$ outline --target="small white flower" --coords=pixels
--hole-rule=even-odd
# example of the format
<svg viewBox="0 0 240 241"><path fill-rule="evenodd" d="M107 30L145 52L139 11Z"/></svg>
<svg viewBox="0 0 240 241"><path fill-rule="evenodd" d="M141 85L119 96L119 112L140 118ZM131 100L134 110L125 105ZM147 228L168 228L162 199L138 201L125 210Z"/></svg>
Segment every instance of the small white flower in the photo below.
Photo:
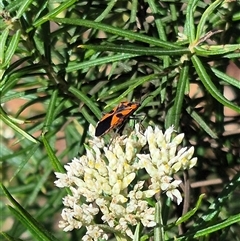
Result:
<svg viewBox="0 0 240 241"><path fill-rule="evenodd" d="M72 183L69 179L67 175L68 174L60 173L55 172L55 173L57 180L54 182L57 187L61 188L65 187L69 187Z"/></svg>
<svg viewBox="0 0 240 241"><path fill-rule="evenodd" d="M91 240L91 241L93 240L97 240L102 237L103 239L108 240L108 235L106 235L102 229L95 225L90 225L86 227L87 229L86 235L84 236L82 240L86 241Z"/></svg>
<svg viewBox="0 0 240 241"><path fill-rule="evenodd" d="M180 180L175 180L173 176L177 171L191 168L197 163L197 158L193 156L194 148L179 147L183 140L184 134L176 134L173 127L168 128L164 133L157 127L153 128L149 126L144 133L140 133L138 124L135 129L129 136L116 137L111 143L109 147L104 147L104 139L94 137L94 130L90 127L91 136L90 147L86 146L86 154L79 158L75 158L65 166L66 174L56 173L56 179L55 184L60 188L68 187L72 193L63 198L63 203L65 207L62 212L62 221L59 222L59 226L65 231L70 231L74 229L78 229L84 226L87 230L83 240L89 240L108 239L107 230L111 229L116 231L116 236L120 233L122 237L128 239L133 237L133 229L139 222L145 227L151 228L155 226L155 208L148 203L147 199L155 200L155 194L166 195L173 200L176 200L179 205L182 201L182 197L178 188L181 182ZM149 175L149 179L139 180L138 173L143 171ZM102 223L96 223L95 216L101 214ZM106 230L98 225L107 225ZM144 148L144 152L140 151Z"/></svg>
<svg viewBox="0 0 240 241"><path fill-rule="evenodd" d="M174 199L174 197L176 197L178 206L182 201L182 197L181 194L178 189L175 188L171 190L170 188L166 193L169 198Z"/></svg>

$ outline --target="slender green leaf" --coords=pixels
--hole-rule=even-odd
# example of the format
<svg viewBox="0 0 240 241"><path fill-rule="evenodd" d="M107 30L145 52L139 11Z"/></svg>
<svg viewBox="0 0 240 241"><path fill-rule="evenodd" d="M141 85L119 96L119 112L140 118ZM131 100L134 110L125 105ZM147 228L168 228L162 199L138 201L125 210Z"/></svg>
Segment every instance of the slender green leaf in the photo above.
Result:
<svg viewBox="0 0 240 241"><path fill-rule="evenodd" d="M196 54L201 56L205 56L216 55L220 55L230 53L235 51L239 51L240 49L240 44L228 44L224 45L206 45L196 46L194 49Z"/></svg>
<svg viewBox="0 0 240 241"><path fill-rule="evenodd" d="M234 224L238 224L240 221L240 214L237 214L230 217L223 221L220 221L215 224L210 223L212 224L207 225L207 228L204 228L200 229L200 228L194 230L193 234L189 232L185 235L181 237L174 239L178 241L187 240L192 240L197 238L206 236L208 237L211 233L216 232L225 228L229 227Z"/></svg>
<svg viewBox="0 0 240 241"><path fill-rule="evenodd" d="M1 106L0 108L0 119L3 120L4 123L11 128L17 132L25 138L34 143L37 143L38 142L37 139L36 139L31 135L26 132L15 124L13 123L12 119L7 116L3 110Z"/></svg>
<svg viewBox="0 0 240 241"><path fill-rule="evenodd" d="M206 21L207 21L209 17L213 12L223 1L224 0L216 0L212 2L209 6L204 12L201 16L201 18L197 26L196 38L195 39L196 43L200 38L202 34L203 35L204 32L206 27Z"/></svg>
<svg viewBox="0 0 240 241"><path fill-rule="evenodd" d="M157 74L151 74L153 75L143 76L145 77L140 77L136 79L135 83L128 87L129 88L125 91L117 98L106 106L105 108L109 108L107 107L112 106L122 101L122 99L130 93L137 87L148 81L152 80L158 76ZM110 93L111 95L111 92Z"/></svg>
<svg viewBox="0 0 240 241"><path fill-rule="evenodd" d="M98 23L97 23L93 21L81 19L60 18L52 18L52 20L58 23L68 24L78 26L82 26L95 29L101 30L105 32L108 32L112 34L124 37L128 39L135 40L146 43L161 47L168 49L176 49L180 48L177 45L151 37L141 34L127 30L125 30L115 27L106 24Z"/></svg>
<svg viewBox="0 0 240 241"><path fill-rule="evenodd" d="M20 59L12 63L11 64L6 70L5 73L5 75L11 75L12 73L12 72L16 71L16 69L20 68L20 67L23 63L28 61L29 59L30 61L30 56L27 56L23 57Z"/></svg>
<svg viewBox="0 0 240 241"><path fill-rule="evenodd" d="M0 234L4 239L6 241L19 241L17 240L8 234L4 232L0 232Z"/></svg>
<svg viewBox="0 0 240 241"><path fill-rule="evenodd" d="M11 89L19 82L20 78L25 77L26 77L31 74L31 73L35 71L39 71L39 70L42 66L33 64L33 65L21 68L22 69L18 69L9 75L6 75L4 81L3 86L2 95L4 95ZM36 75L39 75L39 73L36 73ZM36 84L38 83L36 82L35 82Z"/></svg>
<svg viewBox="0 0 240 241"><path fill-rule="evenodd" d="M104 19L106 18L106 17L112 9L116 4L116 0L111 0L107 5L107 6L103 12L95 19L95 22L100 22Z"/></svg>
<svg viewBox="0 0 240 241"><path fill-rule="evenodd" d="M93 116L90 114L89 113L87 109L87 107L86 109L84 105L82 108L81 106L81 113L89 124L90 122L92 125L96 125L96 121L94 121Z"/></svg>
<svg viewBox="0 0 240 241"><path fill-rule="evenodd" d="M75 88L72 85L69 89L69 91L81 100L95 115L96 116L99 118L101 117L101 113L99 109L98 109L93 101L85 94L79 90Z"/></svg>
<svg viewBox="0 0 240 241"><path fill-rule="evenodd" d="M4 62L0 67L0 68L4 68L8 65L9 65L12 58L15 52L18 45L21 33L21 30L17 30L15 34L13 36L9 44L7 50L6 48Z"/></svg>
<svg viewBox="0 0 240 241"><path fill-rule="evenodd" d="M197 3L198 3L198 0L190 0L189 2L188 0L187 10L185 26L187 33L188 38L190 43L193 43L195 39L195 26L194 15Z"/></svg>
<svg viewBox="0 0 240 241"><path fill-rule="evenodd" d="M156 226L154 228L154 241L162 241L166 240L164 238L164 226L162 218L162 209L161 207L162 205L160 201L158 201L155 205L155 218Z"/></svg>
<svg viewBox="0 0 240 241"><path fill-rule="evenodd" d="M45 134L46 133L42 133L42 137L43 143L45 147L51 162L53 167L54 171L64 173L64 168L63 168L61 163L56 156L50 145L48 140L46 139Z"/></svg>
<svg viewBox="0 0 240 241"><path fill-rule="evenodd" d="M141 227L140 223L138 223L135 229L133 240L134 241L140 241L140 236L141 238L140 233L140 225Z"/></svg>
<svg viewBox="0 0 240 241"><path fill-rule="evenodd" d="M21 3L20 8L19 8L15 17L17 18L15 19L18 19L22 16L24 12L26 12L30 4L32 4L33 0L25 0L21 1Z"/></svg>
<svg viewBox="0 0 240 241"><path fill-rule="evenodd" d="M36 200L39 194L39 193L42 189L46 183L49 178L50 174L52 173L52 169L50 168L50 164L48 164L47 167L42 175L40 176L35 184L35 185L28 200L27 201L28 205L33 205L35 200Z"/></svg>
<svg viewBox="0 0 240 241"><path fill-rule="evenodd" d="M158 32L158 35L159 39L166 41L167 39L166 32L164 31L166 31L161 19L162 18L156 18L155 20L156 28ZM152 0L147 0L148 3L152 13L156 15L157 13L158 15L158 8L157 10L158 3L156 1Z"/></svg>
<svg viewBox="0 0 240 241"><path fill-rule="evenodd" d="M47 132L51 126L54 119L54 111L57 105L58 95L58 90L54 90L52 93L51 97L50 102L47 109L46 116L44 123L44 127L43 132Z"/></svg>
<svg viewBox="0 0 240 241"><path fill-rule="evenodd" d="M20 92L18 96L18 94L14 95L15 97L19 98L23 96L24 96L24 99L30 100L25 103L26 104L21 105L21 106L16 113L16 117L17 117L25 110L29 107L30 108L35 104L41 102L39 103L44 103L44 102L46 98L47 97L41 97L37 99L35 98L34 94L30 96L27 96L27 91L25 92L23 92L21 96ZM38 93L39 90L39 93L43 93L40 88L35 91L33 90L35 93Z"/></svg>
<svg viewBox="0 0 240 241"><path fill-rule="evenodd" d="M240 58L240 51L239 53L237 52L233 52L235 53L231 53L225 54L224 53L223 58L228 58L234 61L234 59L236 59Z"/></svg>
<svg viewBox="0 0 240 241"><path fill-rule="evenodd" d="M77 1L75 0L70 0L66 1L61 4L56 8L52 10L47 14L39 19L33 23L34 28L35 27L38 27L47 21L51 20L50 19L55 17L60 13L64 11L74 4ZM31 28L26 31L28 31L32 30L32 28Z"/></svg>
<svg viewBox="0 0 240 241"><path fill-rule="evenodd" d="M186 86L188 82L189 67L189 63L185 63L185 64L181 70L180 77L178 83L177 90L175 98L173 107L170 109L165 122L165 128L167 128L171 126L172 125L174 125L175 128L178 129L180 118L182 111L182 105L185 93Z"/></svg>
<svg viewBox="0 0 240 241"><path fill-rule="evenodd" d="M24 167L29 161L30 159L34 154L39 147L40 143L39 141L38 143L27 147L25 152L24 159L22 159L22 160L16 171L15 171L10 180L11 181L17 176Z"/></svg>
<svg viewBox="0 0 240 241"><path fill-rule="evenodd" d="M6 45L7 37L8 39L9 30L10 29L6 28L2 31L0 38L0 66L2 69L1 65L5 62L5 57Z"/></svg>
<svg viewBox="0 0 240 241"><path fill-rule="evenodd" d="M212 70L216 75L218 77L227 83L238 88L239 90L240 88L240 81L232 77L231 77L224 73L213 67L211 67Z"/></svg>
<svg viewBox="0 0 240 241"><path fill-rule="evenodd" d="M99 94L99 99L103 99L115 94L119 93L119 91L125 90L130 86L135 85L138 80L138 78L134 78L134 77L126 81L119 83L121 84L114 85L114 88L111 88L104 93L100 95Z"/></svg>
<svg viewBox="0 0 240 241"><path fill-rule="evenodd" d="M123 53L136 54L140 56L141 55L152 55L161 56L168 55L166 56L173 55L181 56L184 54L190 54L190 52L188 48L171 49L164 49L152 47L145 47L139 46L132 44L133 45L125 44L124 43L121 45L79 45L78 47L85 49L93 49L97 51L109 51Z"/></svg>
<svg viewBox="0 0 240 241"><path fill-rule="evenodd" d="M138 6L138 0L133 0L131 3L131 13L129 22L135 24L137 18Z"/></svg>
<svg viewBox="0 0 240 241"><path fill-rule="evenodd" d="M197 73L200 79L207 90L215 99L224 105L238 112L240 112L240 107L238 106L237 106L230 101L225 98L219 91L216 87L211 80L204 67L204 66L199 58L195 55L193 55L192 58L191 58Z"/></svg>
<svg viewBox="0 0 240 241"><path fill-rule="evenodd" d="M89 68L95 66L102 65L108 63L119 61L123 61L121 60L132 58L138 56L137 54L127 54L123 53L121 54L117 54L112 56L106 57L100 57L96 59L82 62L80 63L74 63L70 65L70 66L66 68L66 72L71 72L86 68Z"/></svg>
<svg viewBox="0 0 240 241"><path fill-rule="evenodd" d="M200 207L202 202L202 200L205 196L205 194L201 194L198 199L196 206L188 212L183 216L179 218L176 222L176 225L178 225L184 222L185 222L191 218L196 212Z"/></svg>
<svg viewBox="0 0 240 241"><path fill-rule="evenodd" d="M227 184L222 191L214 201L215 202L212 202L207 211L201 218L201 220L207 221L211 221L212 219L216 217L216 216L222 209L223 205L225 205L229 203L229 198L232 193L240 186L240 173L238 172Z"/></svg>
<svg viewBox="0 0 240 241"><path fill-rule="evenodd" d="M18 202L14 199L8 191L3 185L4 184L0 183L0 187L6 197L14 207L14 208L10 206L9 207L10 210L14 215L21 223L27 227L27 228L33 235L36 239L36 240L47 241L57 241L57 239L42 226L41 223L37 222Z"/></svg>
<svg viewBox="0 0 240 241"><path fill-rule="evenodd" d="M221 222L221 221L217 224L212 224L213 220L215 220L217 216L222 209L223 205L229 204L229 198L232 193L239 187L240 181L240 175L238 172L231 181L230 181L219 195L211 204L208 208L204 215L202 215L199 219L194 222L198 224L197 228L196 226L192 226L189 230L187 234L187 235L193 237L191 236L197 235L197 237L205 235L207 235L211 232L217 231L218 230L224 227L226 227L230 224L234 223L239 220L239 214L238 214L234 217L233 215L229 220ZM186 240L185 236L181 237L176 240ZM201 227L205 227L202 230Z"/></svg>
<svg viewBox="0 0 240 241"><path fill-rule="evenodd" d="M203 119L197 112L193 110L189 107L187 108L186 109L186 110L196 122L197 123L198 123L205 132L210 136L212 137L210 138L217 139L218 137L218 136L213 130L210 126L209 128L208 122L207 124Z"/></svg>
<svg viewBox="0 0 240 241"><path fill-rule="evenodd" d="M221 222L219 222L213 225L211 225L206 228L198 230L194 236L194 238L197 238L202 236L209 235L211 233L215 232L219 230L221 230L227 227L229 227L233 224L239 224L240 222L240 213L235 215L234 215Z"/></svg>

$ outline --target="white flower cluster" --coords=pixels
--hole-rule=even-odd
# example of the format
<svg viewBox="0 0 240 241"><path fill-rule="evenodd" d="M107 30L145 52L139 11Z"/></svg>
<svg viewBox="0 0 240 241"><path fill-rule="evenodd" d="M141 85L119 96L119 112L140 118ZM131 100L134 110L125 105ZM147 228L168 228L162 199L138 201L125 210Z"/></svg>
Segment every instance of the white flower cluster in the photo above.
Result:
<svg viewBox="0 0 240 241"><path fill-rule="evenodd" d="M83 240L96 240L100 238L107 240L110 229L116 235L120 234L122 237L133 238L133 229L140 221L144 227L155 227L154 215L155 209L147 201L148 198L154 198L155 194L164 193L172 199L175 198L178 204L182 202L182 197L178 189L177 189L181 181L173 179L172 175L180 170L192 168L197 163L197 158L193 158L194 147L178 149L178 145L183 141L184 134L180 134L173 137L174 130L172 126L164 133L157 127L153 128L149 126L143 134L139 132L139 127L137 124L135 130L127 137L122 136L115 138L109 147L103 147L104 143L100 141L100 138L92 138L91 148L86 148L86 155L74 159L65 166L66 174L60 173L55 173L57 178L56 185L61 188L68 187L71 192L62 200L65 207L62 212L62 221L58 224L65 231L69 231L83 227L87 230ZM138 175L139 171L145 171L149 175L149 179L145 181L140 181ZM95 215L100 215L102 221L106 226L96 223Z"/></svg>

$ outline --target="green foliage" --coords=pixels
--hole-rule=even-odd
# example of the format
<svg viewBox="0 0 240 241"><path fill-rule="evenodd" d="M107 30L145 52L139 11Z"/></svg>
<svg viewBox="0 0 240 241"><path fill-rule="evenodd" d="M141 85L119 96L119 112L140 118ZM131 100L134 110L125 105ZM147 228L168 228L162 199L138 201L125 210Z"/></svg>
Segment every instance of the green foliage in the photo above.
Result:
<svg viewBox="0 0 240 241"><path fill-rule="evenodd" d="M148 233L138 225L135 231L135 240L145 240L154 235L154 240L239 240L240 207L236 193L239 188L240 177L239 172L234 171L240 162L240 77L240 2L219 0L207 2L198 0L184 1L136 1L78 1L74 0L52 1L16 0L1 2L0 41L0 49L1 141L0 145L1 169L1 226L5 225L1 235L6 240L81 240L84 230L65 233L57 227L62 206L62 196L66 194L54 186L55 176L54 171L62 172L64 164L76 156L81 155L85 152L84 144L89 140L88 131L90 123L95 125L103 112L110 109L124 99L139 101L144 100L138 112L146 116L142 125L157 125L164 129L172 125L180 132L185 132L186 144L195 145L195 154L198 158L198 166L194 169L194 173L184 174L184 191L185 198L183 207L162 198L156 209L156 215L160 225ZM235 75L229 75L229 66L235 66ZM187 186L190 180L192 188L191 194ZM202 192L206 193L206 197L202 199Z"/></svg>

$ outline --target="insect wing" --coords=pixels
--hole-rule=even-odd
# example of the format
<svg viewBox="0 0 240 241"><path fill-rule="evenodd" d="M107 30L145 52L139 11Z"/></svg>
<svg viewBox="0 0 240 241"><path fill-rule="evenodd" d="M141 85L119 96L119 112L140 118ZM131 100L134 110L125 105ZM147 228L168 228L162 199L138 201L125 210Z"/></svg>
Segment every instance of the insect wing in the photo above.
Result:
<svg viewBox="0 0 240 241"><path fill-rule="evenodd" d="M111 128L111 123L113 118L113 114L111 115L110 115L100 120L97 124L95 132L95 136L98 137L102 136L103 135L108 132Z"/></svg>
<svg viewBox="0 0 240 241"><path fill-rule="evenodd" d="M113 128L112 125L112 121L114 114L116 111L118 107L118 106L116 107L111 111L104 115L101 119L97 124L95 132L95 136L98 137L99 137L105 134Z"/></svg>

